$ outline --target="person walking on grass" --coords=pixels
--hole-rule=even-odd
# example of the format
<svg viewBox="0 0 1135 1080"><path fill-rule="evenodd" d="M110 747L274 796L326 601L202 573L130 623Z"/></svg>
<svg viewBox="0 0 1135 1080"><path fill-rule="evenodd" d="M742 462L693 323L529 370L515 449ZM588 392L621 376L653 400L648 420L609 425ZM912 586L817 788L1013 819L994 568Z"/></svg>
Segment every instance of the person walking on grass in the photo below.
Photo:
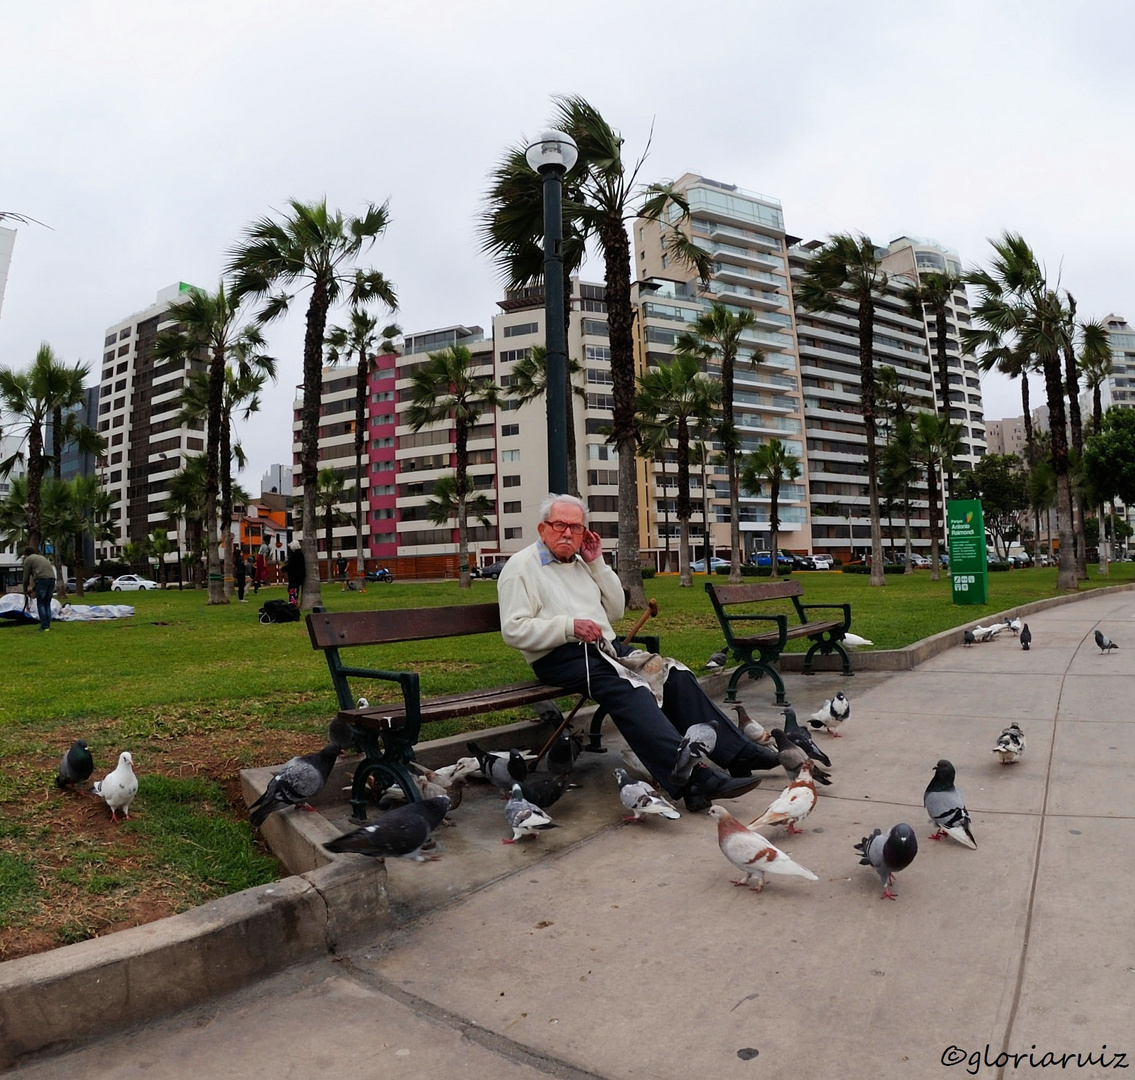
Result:
<svg viewBox="0 0 1135 1080"><path fill-rule="evenodd" d="M298 606L301 592L306 574L306 564L300 541L294 539L289 547L289 553L285 565L285 574L288 586L288 601Z"/></svg>
<svg viewBox="0 0 1135 1080"><path fill-rule="evenodd" d="M28 546L24 549L23 570L23 590L26 598L34 592L36 599L41 633L50 630L51 616L51 601L55 588L56 580L54 566L33 547ZM28 602L25 598L25 609Z"/></svg>
<svg viewBox="0 0 1135 1080"><path fill-rule="evenodd" d="M243 552L239 549L234 549L233 557L234 559L234 573L237 592L239 602L247 602L244 596L246 584L247 569Z"/></svg>

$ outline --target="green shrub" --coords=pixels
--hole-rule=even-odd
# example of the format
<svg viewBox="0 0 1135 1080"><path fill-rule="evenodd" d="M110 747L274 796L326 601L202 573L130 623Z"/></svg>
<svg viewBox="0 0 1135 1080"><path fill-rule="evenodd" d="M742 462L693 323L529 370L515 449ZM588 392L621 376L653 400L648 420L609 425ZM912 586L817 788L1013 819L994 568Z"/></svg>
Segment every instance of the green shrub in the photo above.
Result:
<svg viewBox="0 0 1135 1080"><path fill-rule="evenodd" d="M867 564L847 564L842 566L842 572L846 574L869 574L871 569ZM891 563L889 564L884 564L884 575L904 574L905 568L902 564Z"/></svg>
<svg viewBox="0 0 1135 1080"><path fill-rule="evenodd" d="M989 572L1003 572L1008 571L1012 568L1012 564L1007 561L990 561L987 568Z"/></svg>
<svg viewBox="0 0 1135 1080"><path fill-rule="evenodd" d="M641 571L643 579L650 579L656 577L656 568L652 566L643 566Z"/></svg>
<svg viewBox="0 0 1135 1080"><path fill-rule="evenodd" d="M741 569L742 576L747 577L771 577L771 566L758 566L751 564L744 564ZM785 567L778 568L778 577L783 578L790 576L792 572L791 568Z"/></svg>

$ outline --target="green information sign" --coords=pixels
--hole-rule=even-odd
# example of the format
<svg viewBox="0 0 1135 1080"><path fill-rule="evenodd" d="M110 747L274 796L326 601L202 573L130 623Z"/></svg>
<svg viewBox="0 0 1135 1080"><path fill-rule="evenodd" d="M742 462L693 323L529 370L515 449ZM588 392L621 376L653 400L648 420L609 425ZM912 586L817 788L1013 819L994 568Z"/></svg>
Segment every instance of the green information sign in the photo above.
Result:
<svg viewBox="0 0 1135 1080"><path fill-rule="evenodd" d="M977 500L950 500L947 505L949 555L953 602L962 606L987 603L987 553L981 501Z"/></svg>

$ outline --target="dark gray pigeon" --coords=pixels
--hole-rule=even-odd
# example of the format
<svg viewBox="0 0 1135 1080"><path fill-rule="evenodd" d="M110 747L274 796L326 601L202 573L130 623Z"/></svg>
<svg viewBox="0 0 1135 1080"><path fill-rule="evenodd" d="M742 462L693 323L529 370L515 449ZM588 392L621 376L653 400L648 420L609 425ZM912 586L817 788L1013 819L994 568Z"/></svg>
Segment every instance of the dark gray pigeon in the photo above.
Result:
<svg viewBox="0 0 1135 1080"><path fill-rule="evenodd" d="M438 855L421 855L421 849L444 818L450 807L450 799L445 795L418 801L410 802L388 811L376 822L344 835L323 845L326 850L337 853L356 853L375 858L399 857L419 862L438 860Z"/></svg>
<svg viewBox="0 0 1135 1080"><path fill-rule="evenodd" d="M93 771L93 758L85 740L79 739L74 742L64 755L59 767L55 782L59 788L66 789L76 784L85 782L91 775Z"/></svg>
<svg viewBox="0 0 1135 1080"><path fill-rule="evenodd" d="M892 828L885 839L879 829L853 846L861 855L860 864L873 866L883 886L882 898L898 899L889 886L894 883L894 875L911 864L917 853L918 847L915 832L909 824L901 823Z"/></svg>
<svg viewBox="0 0 1135 1080"><path fill-rule="evenodd" d="M967 629L963 634L963 645L967 647L976 643L976 638L973 632Z"/></svg>
<svg viewBox="0 0 1135 1080"><path fill-rule="evenodd" d="M964 846L976 849L977 845L971 830L971 819L965 806L963 793L955 785L955 769L952 763L945 759L940 759L935 768L935 774L924 794L924 805L933 824L937 825L937 830L929 839L939 840L944 835L948 835Z"/></svg>
<svg viewBox="0 0 1135 1080"><path fill-rule="evenodd" d="M1095 642L1102 652L1106 653L1119 647L1097 628L1094 633Z"/></svg>
<svg viewBox="0 0 1135 1080"><path fill-rule="evenodd" d="M342 752L348 750L354 746L355 740L354 732L350 724L344 719L337 716L329 725L328 732L328 743L338 746Z"/></svg>
<svg viewBox="0 0 1135 1080"><path fill-rule="evenodd" d="M1029 651L1031 645L1032 635L1027 623L1024 623L1019 633L1019 639L1021 646L1024 651Z"/></svg>
<svg viewBox="0 0 1135 1080"><path fill-rule="evenodd" d="M308 800L313 797L323 788L340 753L340 747L334 743L330 743L317 753L294 757L284 764L269 782L265 792L250 808L250 823L258 828L274 812L293 805L311 810Z"/></svg>
<svg viewBox="0 0 1135 1080"><path fill-rule="evenodd" d="M831 760L816 744L807 728L799 727L794 709L787 707L783 710L785 717L785 733L789 739L801 748L814 760L820 762L828 768L832 766Z"/></svg>
<svg viewBox="0 0 1135 1080"><path fill-rule="evenodd" d="M772 728L771 733L776 743L780 763L792 781L796 780L805 761L812 760L806 751L790 739L781 728ZM822 765L816 763L813 768L813 782L830 787L831 782L829 775Z"/></svg>
<svg viewBox="0 0 1135 1080"><path fill-rule="evenodd" d="M555 701L545 701L537 703L534 707L537 714L537 718L541 722L552 724L557 727L563 722L564 718L562 711Z"/></svg>
<svg viewBox="0 0 1135 1080"><path fill-rule="evenodd" d="M583 749L583 741L580 736L565 730L561 732L549 749L545 759L548 771L556 775L570 775L574 767L575 760Z"/></svg>
<svg viewBox="0 0 1135 1080"><path fill-rule="evenodd" d="M711 670L717 670L723 668L727 662L728 656L727 651L723 649L711 655L705 664L705 668Z"/></svg>

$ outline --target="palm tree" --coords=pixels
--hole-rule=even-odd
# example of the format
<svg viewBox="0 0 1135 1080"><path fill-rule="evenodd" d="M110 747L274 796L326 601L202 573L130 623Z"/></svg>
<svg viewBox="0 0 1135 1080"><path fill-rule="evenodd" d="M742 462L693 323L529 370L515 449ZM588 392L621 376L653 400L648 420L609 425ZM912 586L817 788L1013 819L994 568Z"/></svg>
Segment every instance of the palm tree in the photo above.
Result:
<svg viewBox="0 0 1135 1080"><path fill-rule="evenodd" d="M690 455L691 439L699 424L707 424L721 397L721 384L701 374L698 357L688 352L679 352L669 361L648 369L639 379L638 411L644 430L656 433L665 445L672 440L676 443L678 495L676 509L680 529L679 548L680 587L689 587L692 583L689 564L690 549L689 524L691 513L690 486Z"/></svg>
<svg viewBox="0 0 1135 1080"><path fill-rule="evenodd" d="M661 568L662 572L669 572L671 547L670 520L669 475L667 469L667 456L672 430L666 425L655 423L652 415L644 415L639 416L640 443L638 450L638 455L652 466L657 465L661 467L662 501L665 559ZM653 477L653 469L648 476ZM652 484L648 484L652 492Z"/></svg>
<svg viewBox="0 0 1135 1080"><path fill-rule="evenodd" d="M860 394L865 433L872 544L871 586L886 585L883 564L881 518L880 514L876 438L876 412L873 352L873 337L876 297L887 287L888 279L875 246L867 236L854 237L849 234L835 234L814 254L796 291L797 302L807 311L835 311L847 305L855 305L859 334Z"/></svg>
<svg viewBox="0 0 1135 1080"><path fill-rule="evenodd" d="M185 527L179 530L179 535L184 535L190 582L196 587L200 582L201 557L205 544L205 524L208 519L205 494L206 455L202 454L188 458L182 468L170 478L164 509L172 523L183 522ZM215 541L211 546L216 547Z"/></svg>
<svg viewBox="0 0 1135 1080"><path fill-rule="evenodd" d="M105 449L105 439L82 420L79 410L85 404L86 394L83 384L90 372L89 366L77 363L72 367L61 367L54 377L57 391L53 396L51 423L53 451L52 456L53 475L56 480L62 480L62 459L64 447L72 443L76 444L80 452L100 458Z"/></svg>
<svg viewBox="0 0 1135 1080"><path fill-rule="evenodd" d="M939 472L945 473L953 467L954 458L960 448L960 432L958 426L951 423L948 417L927 412L918 412L913 425L913 444L914 460L925 469L928 482L928 514L931 545L931 580L940 580L940 557L941 515L939 505L940 482Z"/></svg>
<svg viewBox="0 0 1135 1080"><path fill-rule="evenodd" d="M398 304L393 286L376 270L358 270L353 263L385 230L389 221L387 205L368 205L362 217L344 217L340 212L330 213L325 199L309 205L293 199L288 202L291 212L281 223L266 217L248 227L244 241L231 251L228 269L235 274L235 293L268 298L257 319L264 324L286 313L295 295L285 290L311 288L307 310L303 368L303 394L300 461L304 511L308 522L316 520L315 495L319 464L318 441L323 348L328 312L344 292L353 308L377 301L394 311ZM322 603L316 538L312 530L304 530L302 541L306 564L306 579L302 592L302 606L306 611Z"/></svg>
<svg viewBox="0 0 1135 1080"><path fill-rule="evenodd" d="M467 347L458 345L430 355L428 362L413 373L410 404L404 415L413 432L417 432L427 425L452 418L454 426L455 466L454 496L457 506L460 588L471 588L472 579L469 571L468 548L467 501L470 494L468 479L468 436L485 410L498 406L501 392L488 378L477 374L472 355Z"/></svg>
<svg viewBox="0 0 1135 1080"><path fill-rule="evenodd" d="M695 430L690 453L691 463L700 467L700 474L702 494L703 538L705 572L709 575L711 556L709 506L708 471L713 452L708 441L710 436L709 423L700 423Z"/></svg>
<svg viewBox="0 0 1135 1080"><path fill-rule="evenodd" d="M521 406L546 396L546 346L534 346L528 355L517 361L512 368L512 385L509 397L516 400ZM578 360L567 357L567 378L570 391L566 396L567 457L569 493L579 496L578 471L578 455L576 441L574 414L574 398L578 397L586 403L586 391L574 383L575 378L585 370Z"/></svg>
<svg viewBox="0 0 1135 1080"><path fill-rule="evenodd" d="M735 311L723 304L715 302L675 337L675 349L679 352L688 352L709 363L719 363L721 368L721 392L722 416L718 439L724 453L729 486L731 563L730 582L736 584L741 582L740 501L738 463L740 448L734 417L734 381L735 365L740 353L743 335L754 327L756 320L752 310ZM753 367L765 360L764 352L753 348L749 361Z"/></svg>
<svg viewBox="0 0 1135 1080"><path fill-rule="evenodd" d="M432 497L426 505L427 520L436 525L443 526L452 521L458 520L461 506L456 494L457 483L455 474L447 474L438 478L433 487ZM492 527L489 517L493 512L493 502L481 491L466 496L464 503L466 517L473 516L485 529Z"/></svg>
<svg viewBox="0 0 1135 1080"><path fill-rule="evenodd" d="M1084 376L1087 387L1092 390L1093 398L1091 429L1093 433L1099 433L1102 423L1101 387L1113 371L1111 350L1107 330L1101 321L1082 321L1080 325L1080 345L1079 370ZM1097 507L1097 515L1100 525L1100 574L1108 575L1108 559L1105 531L1104 506Z"/></svg>
<svg viewBox="0 0 1135 1080"><path fill-rule="evenodd" d="M591 104L578 95L555 98L556 128L572 136L579 150L578 162L564 179L565 273L579 261L570 251L594 237L604 258L613 397L612 439L618 450L620 520L618 534L618 573L634 610L645 606L639 542L635 412L635 376L631 260L626 221L637 218L660 222L668 233L668 250L708 280L710 259L677 228L688 218L688 205L680 193L666 184L638 185L638 177L646 154L628 171L622 155L623 139ZM510 277L528 273L528 281L538 276L531 250L543 239L541 180L525 163L523 148L510 148L495 173L481 227L485 248L511 269Z"/></svg>
<svg viewBox="0 0 1135 1080"><path fill-rule="evenodd" d="M68 481L70 489L68 523L73 553L74 574L76 581L76 594L81 598L84 594L84 581L86 574L83 543L84 535L89 535L95 544L111 542L117 535L115 525L110 516L113 500L109 492L103 490L95 474L81 474Z"/></svg>
<svg viewBox="0 0 1135 1080"><path fill-rule="evenodd" d="M349 362L352 356L357 356L355 416L354 427L355 471L356 572L361 584L365 588L365 554L363 540L363 528L365 517L362 506L363 454L367 439L367 394L368 378L375 365L375 352L390 355L397 352L393 339L402 332L398 324L389 324L378 332L378 320L360 307L353 307L350 312L348 326L333 326L326 336L327 362L331 365Z"/></svg>
<svg viewBox="0 0 1135 1080"><path fill-rule="evenodd" d="M911 531L911 486L919 480L920 473L915 444L916 439L913 423L904 416L898 422L884 448L880 485L888 494L895 495L901 492L903 500L904 522L905 574L913 574Z"/></svg>
<svg viewBox="0 0 1135 1080"><path fill-rule="evenodd" d="M758 496L767 484L770 495L770 573L773 578L778 577L779 533L780 526L779 511L779 497L782 484L797 480L801 473L799 459L787 451L782 442L774 437L746 456L741 473L741 483L746 493Z"/></svg>
<svg viewBox="0 0 1135 1080"><path fill-rule="evenodd" d="M316 505L319 518L323 522L328 582L333 580L333 562L334 548L333 531L335 527L352 523L351 517L339 508L345 500L346 485L344 477L333 469L324 467L320 469L317 475L316 490ZM310 530L315 534L316 528Z"/></svg>

